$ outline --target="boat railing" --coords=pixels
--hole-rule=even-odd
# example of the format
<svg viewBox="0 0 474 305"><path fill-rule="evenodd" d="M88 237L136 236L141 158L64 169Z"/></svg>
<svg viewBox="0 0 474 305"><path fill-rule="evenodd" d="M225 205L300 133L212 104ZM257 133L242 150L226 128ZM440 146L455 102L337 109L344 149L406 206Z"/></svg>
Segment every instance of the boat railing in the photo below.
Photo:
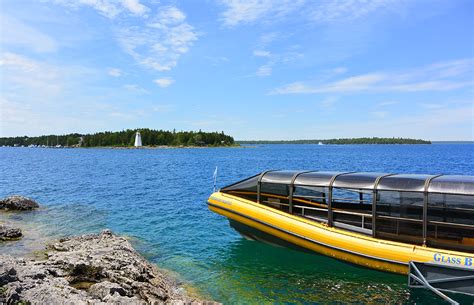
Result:
<svg viewBox="0 0 474 305"><path fill-rule="evenodd" d="M409 241L417 245L439 244L441 248L453 249L453 245L472 250L474 237L474 226L471 221L474 217L474 206L472 206L474 194L474 181L472 177L462 178L456 176L430 175L417 175L341 172L295 171L267 171L250 178L247 182L241 182L242 190L234 184L224 192L242 191L244 198L266 204L292 214L305 217L310 216L319 218L330 227L342 222L349 225L370 229L373 237L378 238L388 235L387 239L405 241L412 235L417 238Z"/></svg>
<svg viewBox="0 0 474 305"><path fill-rule="evenodd" d="M337 227L343 227L346 229L353 230L361 233L360 229L364 229L363 233L370 235L372 230L365 228L366 222L367 224L367 219L371 220L372 215L368 213L364 213L349 211L340 210L336 209L337 210L332 211L337 214L342 214L346 215L359 216L361 217L360 226L355 226L351 224L344 223L343 221L336 221L335 223ZM293 205L293 208L301 209L301 216L314 220L323 222L328 220L320 217L314 217L314 215L310 215L305 211L310 211L327 212L327 208L311 207L299 205ZM289 207L290 205L286 203L279 202L273 201L262 201L262 203L270 205L275 205Z"/></svg>

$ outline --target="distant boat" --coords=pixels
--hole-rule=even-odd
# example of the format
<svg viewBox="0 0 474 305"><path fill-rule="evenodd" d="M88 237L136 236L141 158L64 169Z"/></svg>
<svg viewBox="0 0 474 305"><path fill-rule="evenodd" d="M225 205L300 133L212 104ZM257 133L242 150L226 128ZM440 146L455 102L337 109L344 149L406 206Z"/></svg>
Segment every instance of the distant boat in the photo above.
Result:
<svg viewBox="0 0 474 305"><path fill-rule="evenodd" d="M320 140L318 144L319 145L324 145Z"/></svg>

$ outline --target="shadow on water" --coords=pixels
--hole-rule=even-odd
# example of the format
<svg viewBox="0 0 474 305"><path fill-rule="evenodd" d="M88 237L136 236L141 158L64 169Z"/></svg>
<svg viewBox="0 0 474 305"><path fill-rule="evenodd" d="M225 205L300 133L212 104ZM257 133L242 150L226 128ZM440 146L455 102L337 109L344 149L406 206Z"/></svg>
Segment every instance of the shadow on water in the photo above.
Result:
<svg viewBox="0 0 474 305"><path fill-rule="evenodd" d="M212 262L211 267L218 271L210 281L214 283L214 287L206 287L212 290L212 294L232 302L246 301L259 303L264 302L319 303L335 302L352 303L398 303L413 304L422 302L431 304L442 303L440 299L428 292L419 290L410 290L406 284L407 280L405 276L376 271L339 261L325 256L269 245L259 242L241 239L233 243L230 248L220 254L221 259ZM243 282L248 283L244 286L238 284Z"/></svg>

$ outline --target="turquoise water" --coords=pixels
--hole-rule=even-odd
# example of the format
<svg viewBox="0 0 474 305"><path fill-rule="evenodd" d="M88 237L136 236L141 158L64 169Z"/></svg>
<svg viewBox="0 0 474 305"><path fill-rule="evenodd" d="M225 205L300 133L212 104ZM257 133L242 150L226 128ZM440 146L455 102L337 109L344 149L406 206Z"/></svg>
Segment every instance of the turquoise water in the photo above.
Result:
<svg viewBox="0 0 474 305"><path fill-rule="evenodd" d="M406 289L406 277L361 268L325 257L267 245L244 239L230 228L226 219L207 210L206 199L212 191L212 177L215 167L219 168L218 186L222 186L267 169L299 169L461 174L474 175L474 144L435 144L431 145L349 145L345 146L291 145L269 145L244 148L180 149L151 149L131 150L109 149L60 149L0 148L0 198L15 193L35 198L44 207L37 212L0 214L0 220L19 223L27 234L21 242L4 243L0 245L0 252L22 255L41 245L41 241L58 236L98 231L108 227L118 233L128 235L136 248L145 256L162 267L176 272L183 281L195 287L200 294L225 303L302 302L324 303L336 301L362 303L368 302L403 303L437 302L437 298L426 292Z"/></svg>

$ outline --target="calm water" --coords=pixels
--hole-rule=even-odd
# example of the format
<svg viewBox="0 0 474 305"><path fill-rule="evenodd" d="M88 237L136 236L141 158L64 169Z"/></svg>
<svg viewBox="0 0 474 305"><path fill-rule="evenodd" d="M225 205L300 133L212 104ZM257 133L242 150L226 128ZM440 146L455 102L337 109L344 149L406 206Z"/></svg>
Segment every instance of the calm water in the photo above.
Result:
<svg viewBox="0 0 474 305"><path fill-rule="evenodd" d="M197 288L199 293L225 303L298 302L401 302L406 303L433 302L439 300L427 292L407 290L405 277L365 269L318 255L304 253L245 240L230 228L226 219L207 211L206 200L212 190L212 177L215 166L219 168L218 186L222 186L267 169L304 169L419 173L474 174L474 144L435 144L431 145L353 145L349 146L287 145L270 145L247 148L125 150L101 149L58 149L0 148L0 197L15 194L22 194L36 199L43 207L40 211L18 214L12 213L0 215L0 220L20 223L27 235L22 241L0 244L0 252L23 255L38 246L42 240L63 235L98 231L105 227L129 236L137 249L150 260L177 273L182 280Z"/></svg>

